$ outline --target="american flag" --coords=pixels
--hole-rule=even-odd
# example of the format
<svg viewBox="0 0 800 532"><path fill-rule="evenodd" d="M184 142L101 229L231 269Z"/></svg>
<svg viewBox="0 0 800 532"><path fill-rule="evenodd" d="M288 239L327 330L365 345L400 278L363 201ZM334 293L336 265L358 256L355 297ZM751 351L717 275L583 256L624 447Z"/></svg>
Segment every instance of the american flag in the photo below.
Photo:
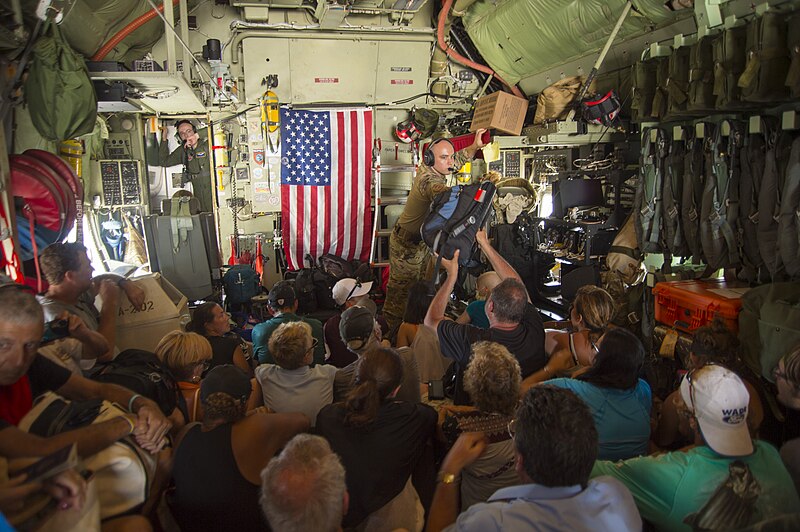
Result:
<svg viewBox="0 0 800 532"><path fill-rule="evenodd" d="M309 253L315 260L328 252L348 260L354 259L368 260L371 238L371 157L373 118L371 109L360 109L313 111L281 108L281 186L283 242L289 270L296 270L308 266L303 259Z"/></svg>

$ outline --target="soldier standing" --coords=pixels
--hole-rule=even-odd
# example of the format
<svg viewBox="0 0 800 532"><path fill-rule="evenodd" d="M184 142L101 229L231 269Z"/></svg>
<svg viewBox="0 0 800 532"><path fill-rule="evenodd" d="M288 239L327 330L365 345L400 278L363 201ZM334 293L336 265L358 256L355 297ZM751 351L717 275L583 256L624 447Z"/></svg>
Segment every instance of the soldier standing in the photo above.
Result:
<svg viewBox="0 0 800 532"><path fill-rule="evenodd" d="M432 200L439 193L448 189L446 182L448 176L472 159L478 150L484 146L482 139L485 129L478 129L472 144L457 152L449 139L441 138L432 142L423 154L423 163L418 169L404 209L396 223L389 240L389 254L390 272L383 314L392 330L401 323L410 286L425 273L429 255L429 248L421 239L420 228L429 211Z"/></svg>
<svg viewBox="0 0 800 532"><path fill-rule="evenodd" d="M162 138L159 147L159 165L167 167L179 164L184 164L185 179L192 183L193 195L199 200L201 212L213 212L213 201L210 168L210 155L208 151L207 128L198 131L192 122L184 119L177 122L176 126L181 142L178 148L169 153L166 128L162 129Z"/></svg>

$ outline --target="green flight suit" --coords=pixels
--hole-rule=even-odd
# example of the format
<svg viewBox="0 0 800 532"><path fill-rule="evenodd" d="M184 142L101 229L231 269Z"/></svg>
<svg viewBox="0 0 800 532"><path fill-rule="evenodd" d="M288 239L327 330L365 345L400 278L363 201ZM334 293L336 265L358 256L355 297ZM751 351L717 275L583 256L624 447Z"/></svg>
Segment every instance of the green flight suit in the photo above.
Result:
<svg viewBox="0 0 800 532"><path fill-rule="evenodd" d="M159 165L165 167L186 164L193 190L194 196L199 200L201 211L206 212L213 212L213 204L211 170L211 154L208 146L207 129L198 130L199 139L195 149L189 151L187 162L183 143L170 153L168 141L163 139L159 146Z"/></svg>
<svg viewBox="0 0 800 532"><path fill-rule="evenodd" d="M429 261L430 251L427 245L421 240L420 229L429 211L431 202L437 194L448 189L446 182L447 177L428 166L421 164L418 169L404 209L397 221L389 239L389 255L390 271L386 297L382 312L391 330L395 329L402 321L407 301L410 286L425 275ZM454 155L454 168L460 168L471 160L464 148Z"/></svg>

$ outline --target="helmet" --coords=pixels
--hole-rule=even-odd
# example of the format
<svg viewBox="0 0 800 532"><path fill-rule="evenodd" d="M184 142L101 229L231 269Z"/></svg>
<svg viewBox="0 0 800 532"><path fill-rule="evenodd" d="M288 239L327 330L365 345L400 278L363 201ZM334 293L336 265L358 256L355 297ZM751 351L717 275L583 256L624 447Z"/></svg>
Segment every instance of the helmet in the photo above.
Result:
<svg viewBox="0 0 800 532"><path fill-rule="evenodd" d="M412 119L408 119L397 124L395 128L395 134L398 139L399 140L404 143L410 143L419 139L420 137L420 132Z"/></svg>
<svg viewBox="0 0 800 532"><path fill-rule="evenodd" d="M615 92L611 90L603 96L595 95L593 100L586 99L581 102L582 115L584 120L589 123L611 127L615 126L621 107L620 100Z"/></svg>

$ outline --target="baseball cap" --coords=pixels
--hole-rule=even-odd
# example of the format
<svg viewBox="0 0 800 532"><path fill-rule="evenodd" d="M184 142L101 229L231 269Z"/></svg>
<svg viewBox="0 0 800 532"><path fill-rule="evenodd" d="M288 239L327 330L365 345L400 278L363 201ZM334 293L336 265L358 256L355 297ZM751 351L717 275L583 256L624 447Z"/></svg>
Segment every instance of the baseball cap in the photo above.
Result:
<svg viewBox="0 0 800 532"><path fill-rule="evenodd" d="M251 385L249 376L241 369L230 364L213 367L202 380L200 390L200 395L201 401L205 401L209 396L215 393L224 393L236 398L247 399L251 392Z"/></svg>
<svg viewBox="0 0 800 532"><path fill-rule="evenodd" d="M374 307L370 307L357 305L347 309L342 313L339 328L340 335L343 341L349 348L357 350L362 348L370 338L373 332L375 323L375 316Z"/></svg>
<svg viewBox="0 0 800 532"><path fill-rule="evenodd" d="M749 401L749 394L741 379L734 373L724 367L716 365L707 365L689 373L682 381L680 389L682 400L693 412L707 445L717 453L727 456L744 456L753 453L753 446L747 422L747 416Z"/></svg>
<svg viewBox="0 0 800 532"><path fill-rule="evenodd" d="M283 308L293 305L295 301L295 293L291 283L287 281L279 281L273 285L272 289L268 292L268 301L271 307L276 308Z"/></svg>
<svg viewBox="0 0 800 532"><path fill-rule="evenodd" d="M372 287L373 283L372 281L362 283L352 278L345 278L338 281L334 286L332 290L332 296L337 305L344 305L347 300L354 297L358 297L369 293Z"/></svg>

